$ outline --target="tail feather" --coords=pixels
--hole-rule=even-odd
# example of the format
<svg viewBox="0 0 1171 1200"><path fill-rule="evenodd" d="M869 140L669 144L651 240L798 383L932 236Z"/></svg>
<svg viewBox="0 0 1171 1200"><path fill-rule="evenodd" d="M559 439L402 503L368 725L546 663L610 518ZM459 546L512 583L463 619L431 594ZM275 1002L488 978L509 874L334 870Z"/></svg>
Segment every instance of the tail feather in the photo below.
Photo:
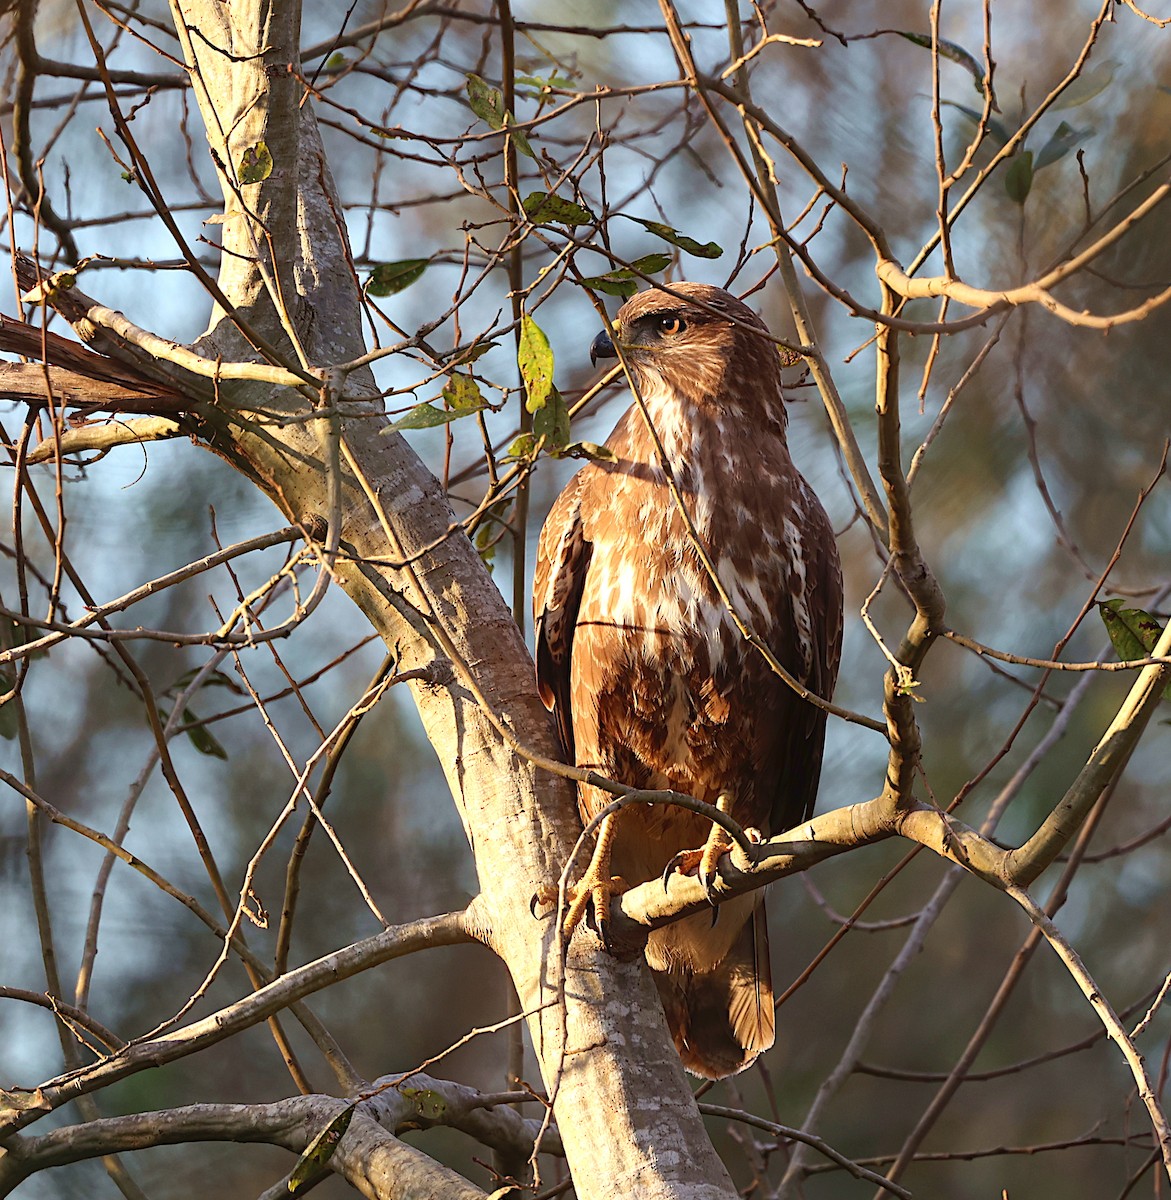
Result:
<svg viewBox="0 0 1171 1200"><path fill-rule="evenodd" d="M757 906L737 937L728 954L709 971L679 969L655 973L667 1020L685 1068L705 1078L722 1078L748 1068L758 1055L774 1043L775 1020L766 917L762 906Z"/></svg>

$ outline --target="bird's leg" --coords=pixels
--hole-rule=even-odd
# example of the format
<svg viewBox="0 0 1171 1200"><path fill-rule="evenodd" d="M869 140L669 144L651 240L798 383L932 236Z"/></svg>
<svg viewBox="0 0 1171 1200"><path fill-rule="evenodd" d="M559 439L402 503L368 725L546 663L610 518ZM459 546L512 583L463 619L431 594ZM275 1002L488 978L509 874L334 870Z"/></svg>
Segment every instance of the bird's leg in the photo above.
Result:
<svg viewBox="0 0 1171 1200"><path fill-rule="evenodd" d="M720 825L714 823L702 848L679 851L668 863L663 874L663 883L665 888L672 872L687 874L695 873L710 903L715 904L714 886L716 881L718 861L723 854L732 849L735 843L725 829ZM729 816L733 803L732 794L723 791L717 798L715 808ZM745 830L746 835L756 841L761 837L755 830Z"/></svg>
<svg viewBox="0 0 1171 1200"><path fill-rule="evenodd" d="M592 904L595 927L607 950L611 949L609 930L609 905L612 897L626 889L625 880L610 875L610 865L618 813L612 813L604 818L597 832L595 848L584 874L568 891L568 904L563 927L567 940L586 914Z"/></svg>

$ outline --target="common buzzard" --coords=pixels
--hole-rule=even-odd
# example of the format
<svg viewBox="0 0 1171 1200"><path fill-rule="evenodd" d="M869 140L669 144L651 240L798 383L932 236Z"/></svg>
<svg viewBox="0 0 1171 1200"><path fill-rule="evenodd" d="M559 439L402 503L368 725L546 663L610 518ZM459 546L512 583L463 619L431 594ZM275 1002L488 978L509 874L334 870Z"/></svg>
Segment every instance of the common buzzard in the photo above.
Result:
<svg viewBox="0 0 1171 1200"><path fill-rule="evenodd" d="M572 479L553 506L540 537L534 592L537 678L543 700L555 714L567 760L637 788L670 788L725 807L740 825L766 837L800 824L813 810L823 753L825 712L797 695L740 632L706 569L669 488L649 418L690 519L738 616L762 638L789 673L820 697L831 697L839 662L842 613L841 574L833 531L823 507L789 458L778 352L759 316L729 293L705 284L681 283L639 294L621 307L613 328L647 410L630 407L606 442L615 460L590 462ZM652 933L646 950L683 1063L696 1074L717 1079L743 1069L774 1041L774 1008L763 897L760 891L721 904L718 921L700 913ZM613 871L628 887L659 877L671 866L708 875L726 844L706 819L676 807L632 805L603 824L587 878L577 886L570 925L591 905L604 922ZM608 795L583 784L578 797L586 821L608 803ZM604 332L592 343L592 357L616 358L615 345Z"/></svg>

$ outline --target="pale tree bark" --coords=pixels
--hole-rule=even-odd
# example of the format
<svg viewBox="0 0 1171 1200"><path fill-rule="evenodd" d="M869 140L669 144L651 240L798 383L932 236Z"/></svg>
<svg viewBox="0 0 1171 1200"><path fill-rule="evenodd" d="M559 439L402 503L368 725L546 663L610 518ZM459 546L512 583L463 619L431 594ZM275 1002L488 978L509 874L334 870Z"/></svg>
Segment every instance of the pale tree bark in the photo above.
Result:
<svg viewBox="0 0 1171 1200"><path fill-rule="evenodd" d="M412 684L422 721L444 769L476 860L482 891L472 910L477 931L508 965L525 1012L547 1087L556 1089L555 1114L578 1195L704 1200L735 1195L727 1174L711 1145L663 1021L657 996L642 963L620 963L580 936L570 950L564 1015L557 1004L553 920L535 921L529 903L537 889L554 885L579 832L571 784L535 767L514 746L551 759L557 754L552 727L534 687L531 661L509 609L464 534L447 535L454 518L438 483L399 436L386 436L370 373L363 367L344 377L344 414L314 418L306 395L258 382L186 380L209 400L201 432L208 444L256 481L286 515L323 539L330 571L400 658L401 669L433 668L427 681ZM279 350L285 364L323 374L362 355L359 294L312 108L297 81L299 6L286 3L228 7L210 0L185 0L172 6L225 197L220 304L196 350L229 363L262 359L234 318ZM239 185L234 178L246 149L264 141L275 166L263 182ZM411 563L405 570L377 564L377 560Z"/></svg>

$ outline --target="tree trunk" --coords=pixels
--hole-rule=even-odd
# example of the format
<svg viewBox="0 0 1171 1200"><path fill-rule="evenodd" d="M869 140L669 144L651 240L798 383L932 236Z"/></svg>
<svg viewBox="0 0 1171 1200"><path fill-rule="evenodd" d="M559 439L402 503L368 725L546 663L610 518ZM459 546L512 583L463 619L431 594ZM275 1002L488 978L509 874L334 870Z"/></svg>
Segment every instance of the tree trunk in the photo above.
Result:
<svg viewBox="0 0 1171 1200"><path fill-rule="evenodd" d="M390 646L399 648L402 669L433 666L429 681L411 684L427 734L442 763L474 854L482 891L474 908L484 940L503 958L515 981L548 1088L557 1087L555 1114L579 1196L695 1200L736 1195L707 1136L664 1023L657 995L642 962L623 964L605 955L590 937L578 936L571 947L564 1016L555 1001L557 968L553 920L535 921L528 906L536 889L554 884L580 830L571 783L536 768L501 735L475 693L522 746L540 756L558 757L552 725L536 693L530 657L508 608L463 531L447 536L455 519L440 486L399 435L381 436L385 422L369 370L360 368L345 379L345 414L316 416L306 394L252 382L219 381L207 442L263 488L286 516L315 532L335 524L339 551L331 572ZM363 355L358 288L314 115L298 76L299 6L290 2L227 6L209 0L173 0L172 8L226 199L219 287L232 310L218 306L198 350L229 363L261 359L232 318L233 312L296 365L299 353L317 373ZM273 172L258 184L233 182L245 152L262 141L272 156ZM331 521L331 482L341 498ZM398 570L375 560L411 563Z"/></svg>

